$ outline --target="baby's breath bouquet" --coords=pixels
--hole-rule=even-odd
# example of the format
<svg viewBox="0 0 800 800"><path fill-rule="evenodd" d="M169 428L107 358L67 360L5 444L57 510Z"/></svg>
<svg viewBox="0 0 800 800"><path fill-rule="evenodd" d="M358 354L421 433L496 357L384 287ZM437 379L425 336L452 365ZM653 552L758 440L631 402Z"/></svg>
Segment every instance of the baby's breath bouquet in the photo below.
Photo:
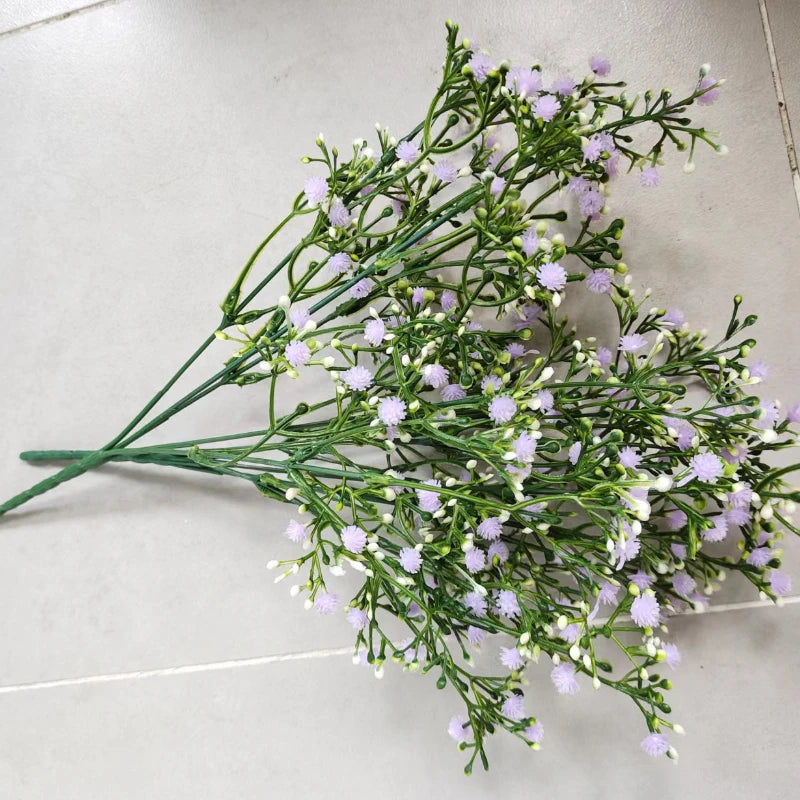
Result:
<svg viewBox="0 0 800 800"><path fill-rule="evenodd" d="M670 614L702 607L729 571L740 572L763 596L778 600L791 589L777 544L788 529L797 495L782 479L796 467L770 467L771 453L795 445L800 409L762 401L752 393L767 367L748 358L755 343L747 334L756 317L740 315L741 296L733 298L731 320L719 342L689 328L680 310L650 307L649 292L635 293L620 247L624 221L609 217L606 197L617 173L635 171L645 187L657 186L665 149L687 152L690 173L697 144L725 152L711 133L691 122L689 108L714 102L721 89L705 65L690 90L627 96L623 83L608 81L609 61L594 56L588 78L544 77L538 66L510 68L459 37L449 21L442 79L421 122L399 139L378 124L376 147L358 138L345 155L319 136L305 189L248 261L222 303L221 324L123 431L98 451L28 451L22 458L72 460L63 470L0 506L1 513L108 461L135 461L246 479L267 498L291 503L296 512L285 533L298 549L294 558L269 564L320 614L344 613L357 634L353 656L382 675L387 658L434 676L437 688L453 687L463 705L448 727L472 768L477 757L486 767L485 738L501 728L537 750L545 729L523 696L527 663L549 658L554 689L569 696L588 686L613 689L630 698L644 716L644 751L675 757L664 667L675 668L681 657L666 628ZM264 397L267 410L260 430L144 447L138 440L186 407L229 384ZM579 337L561 306L573 293L609 307L617 326L612 338ZM223 368L160 412L155 407L200 354L212 346L226 352ZM285 409L285 382L314 373L325 380L320 396ZM272 253L275 237L289 225L299 228L296 244L283 257ZM479 670L473 655L499 633L499 659ZM364 582L351 594L336 588L345 570L358 572ZM277 277L289 290L277 300L268 288Z"/></svg>

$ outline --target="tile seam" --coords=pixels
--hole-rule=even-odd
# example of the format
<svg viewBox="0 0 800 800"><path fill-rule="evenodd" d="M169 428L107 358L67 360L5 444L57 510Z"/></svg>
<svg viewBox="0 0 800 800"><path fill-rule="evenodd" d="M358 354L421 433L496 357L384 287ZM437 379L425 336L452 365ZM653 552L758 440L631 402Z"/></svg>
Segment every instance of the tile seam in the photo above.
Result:
<svg viewBox="0 0 800 800"><path fill-rule="evenodd" d="M42 27L57 22L113 4L120 2L122 0L98 0L98 2L93 3L73 9L19 26L8 30L0 31L0 39L16 34L22 33Z"/></svg>

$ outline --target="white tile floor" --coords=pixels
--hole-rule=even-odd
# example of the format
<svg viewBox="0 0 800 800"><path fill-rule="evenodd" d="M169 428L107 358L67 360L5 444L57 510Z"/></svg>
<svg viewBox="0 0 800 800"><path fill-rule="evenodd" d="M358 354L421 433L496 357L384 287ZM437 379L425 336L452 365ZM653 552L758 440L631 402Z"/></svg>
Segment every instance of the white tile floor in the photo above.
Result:
<svg viewBox="0 0 800 800"><path fill-rule="evenodd" d="M615 195L615 207L627 220L627 258L640 278L711 330L720 327L727 311L707 302L708 293L745 294L749 307L762 310L761 353L775 368L767 390L791 401L800 397L800 349L794 346L800 221L764 32L762 5L768 13L790 121L800 130L800 4L791 0L685 0L669 3L604 0L412 3L118 0L81 9L80 1L4 2L0 11L2 222L2 366L0 488L9 496L45 473L14 458L31 447L87 447L107 440L217 321L216 306L241 263L304 179L299 159L320 129L334 142L369 134L376 118L402 131L415 119L435 79L446 15L497 53L540 59L547 69L582 69L589 53L605 50L617 74L641 86L690 84L703 60L729 79L722 102L703 113L732 150L727 160L704 154L691 178L674 158L659 192L644 196L632 182ZM639 722L620 699L587 692L568 700L532 686L548 730L546 747L535 755L500 737L493 744L490 776L461 777L461 758L443 732L453 701L424 678L390 671L382 685L338 654L288 661L264 658L348 646L347 626L306 615L264 571L288 512L237 485L180 474L165 485L155 469L115 466L84 477L0 522L0 798L158 798L367 797L374 790L394 799L432 789L442 797L522 796L607 798L649 792L660 797L796 797L795 745L800 607L729 610L673 623L687 660L675 675L674 707L688 731L679 767L650 761L638 751ZM220 397L176 420L164 437L249 424L261 413ZM256 664L96 683L95 677L255 658ZM790 542L786 562L800 577L800 543ZM720 600L735 604L752 597L736 584ZM36 683L84 678L85 682L47 688Z"/></svg>

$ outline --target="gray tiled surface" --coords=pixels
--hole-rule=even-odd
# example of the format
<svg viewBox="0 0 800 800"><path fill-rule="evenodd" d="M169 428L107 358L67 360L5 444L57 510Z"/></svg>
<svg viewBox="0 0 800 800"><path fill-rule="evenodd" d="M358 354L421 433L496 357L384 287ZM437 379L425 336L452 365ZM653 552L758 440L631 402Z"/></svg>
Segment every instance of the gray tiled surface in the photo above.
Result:
<svg viewBox="0 0 800 800"><path fill-rule="evenodd" d="M622 181L611 205L626 218L627 259L637 279L686 310L689 320L719 332L727 314L708 295L741 293L762 313L761 354L775 366L765 391L796 401L800 359L789 325L800 300L796 271L800 231L756 0L700 0L671 3L563 2L473 4L272 2L205 3L128 0L0 40L2 151L2 293L4 391L0 397L3 444L0 478L4 496L24 488L47 471L16 462L14 453L33 447L84 447L108 440L217 322L216 306L240 266L304 180L300 159L320 129L340 144L369 133L376 118L400 132L414 123L436 78L445 15L458 19L466 33L515 60L538 57L548 71L583 70L588 55L601 48L636 86L689 87L703 60L729 79L722 102L699 113L732 149L727 160L702 152L695 176L684 176L674 155L656 192ZM774 781L771 797L789 797L782 748L799 730L788 716L798 641L796 607L782 611L743 611L678 622L689 652L674 704L690 731L679 768L651 763L638 752L632 714L610 723L601 698L587 691L566 712L543 688L541 701L551 710L547 750L539 755L497 743L492 783L477 777L464 788L458 760L439 730L449 714L446 701L422 679L393 677L379 685L341 659L275 664L253 670L0 696L8 756L0 768L0 797L262 796L289 790L308 757L319 767L306 797L340 796L324 778L332 773L346 785L355 751L367 784L391 779L389 796L398 796L406 773L409 791L434 785L449 793L514 791L541 779L565 796L608 797L615 780L631 791L654 782L676 796L748 796L753 763ZM312 649L349 643L344 624L303 613L263 568L279 552L287 511L241 486L183 475L164 485L155 469L112 467L69 484L3 521L0 544L0 637L9 644L0 658L0 685ZM259 425L262 398L254 391L213 398L158 434L166 439ZM769 0L789 108L800 87L798 54L791 46L796 4ZM65 10L56 3L9 4L0 11L0 31L21 8L27 22ZM229 352L219 344L194 374L202 377ZM800 547L793 541L786 563L800 576ZM726 586L725 600L750 598L742 587ZM440 767L420 768L430 752L442 753ZM589 789L591 776L607 769L601 790ZM592 741L581 725L601 732ZM163 754L177 752L178 769Z"/></svg>

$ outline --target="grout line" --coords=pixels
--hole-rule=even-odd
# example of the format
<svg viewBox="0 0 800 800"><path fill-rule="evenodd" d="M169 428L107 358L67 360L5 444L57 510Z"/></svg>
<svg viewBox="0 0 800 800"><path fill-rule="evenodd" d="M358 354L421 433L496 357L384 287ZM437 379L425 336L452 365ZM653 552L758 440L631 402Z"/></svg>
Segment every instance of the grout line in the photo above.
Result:
<svg viewBox="0 0 800 800"><path fill-rule="evenodd" d="M46 25L68 19L68 18L101 8L105 6L119 2L121 0L99 0L97 2L42 19L0 32L0 39L15 34L33 30Z"/></svg>
<svg viewBox="0 0 800 800"><path fill-rule="evenodd" d="M351 654L353 647L338 648L273 655L144 670L43 681L12 685L0 686L0 695L47 689L101 684L158 677L168 677L258 666L289 661L312 660ZM776 606L771 600L756 600L711 606L703 612L687 612L675 615L671 618L683 616L697 616L704 614L770 607ZM793 596L782 599L783 605L800 603L800 596ZM602 624L604 620L597 619L597 624Z"/></svg>
<svg viewBox="0 0 800 800"><path fill-rule="evenodd" d="M778 105L781 122L798 210L800 214L800 176L789 114L787 108L779 66L767 9L766 0L759 0L759 7L762 23Z"/></svg>

